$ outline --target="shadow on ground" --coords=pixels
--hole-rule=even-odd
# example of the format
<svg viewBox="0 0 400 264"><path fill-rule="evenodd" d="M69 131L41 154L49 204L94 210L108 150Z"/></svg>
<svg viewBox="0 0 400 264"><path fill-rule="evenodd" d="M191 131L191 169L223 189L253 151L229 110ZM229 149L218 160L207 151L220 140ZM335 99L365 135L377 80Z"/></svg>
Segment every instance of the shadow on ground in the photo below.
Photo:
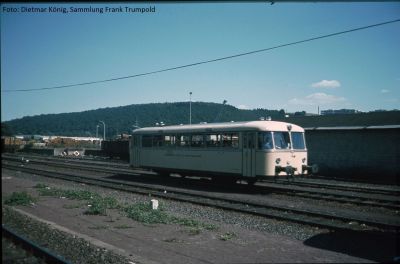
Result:
<svg viewBox="0 0 400 264"><path fill-rule="evenodd" d="M313 247L337 252L369 260L383 263L392 262L400 255L399 250L400 234L390 233L374 232L370 231L366 232L356 231L333 231L329 233L319 234L308 239L304 243L305 245ZM398 259L396 263L399 263Z"/></svg>
<svg viewBox="0 0 400 264"><path fill-rule="evenodd" d="M175 177L169 177L154 175L140 175L118 174L114 174L105 178L122 181L139 183L156 185L160 185L168 187L178 188L182 188L190 190L201 191L224 193L255 194L261 194L265 195L267 194L274 193L274 191L267 187L259 186L252 186L245 184L223 183L216 183L210 180L204 179L198 179Z"/></svg>

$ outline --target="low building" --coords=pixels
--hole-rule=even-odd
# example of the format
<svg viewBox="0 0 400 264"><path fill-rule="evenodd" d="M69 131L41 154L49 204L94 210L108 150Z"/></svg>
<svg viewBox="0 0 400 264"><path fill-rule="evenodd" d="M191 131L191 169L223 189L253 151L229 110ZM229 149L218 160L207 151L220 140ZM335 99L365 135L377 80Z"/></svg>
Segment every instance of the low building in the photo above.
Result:
<svg viewBox="0 0 400 264"><path fill-rule="evenodd" d="M400 176L400 165L398 161L400 153L400 125L387 125L385 126L351 126L323 127L313 127L305 128L308 153L309 164L317 164L320 169L319 174L325 176L332 176L340 178L364 179L368 178L376 181L389 182L397 182Z"/></svg>
<svg viewBox="0 0 400 264"><path fill-rule="evenodd" d="M330 109L328 110L323 110L321 111L321 115L327 115L344 114L353 114L360 113L362 112L354 109L344 109L334 110Z"/></svg>

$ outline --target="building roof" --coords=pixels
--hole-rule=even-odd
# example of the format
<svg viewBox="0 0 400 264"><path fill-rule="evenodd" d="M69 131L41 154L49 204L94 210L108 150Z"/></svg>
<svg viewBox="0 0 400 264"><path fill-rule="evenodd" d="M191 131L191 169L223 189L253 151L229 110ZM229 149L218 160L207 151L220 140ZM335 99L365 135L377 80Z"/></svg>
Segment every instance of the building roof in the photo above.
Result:
<svg viewBox="0 0 400 264"><path fill-rule="evenodd" d="M310 127L304 128L306 131L311 130L360 130L369 129L367 130L374 129L399 129L400 127L400 125L384 125L380 126L342 126L324 127Z"/></svg>

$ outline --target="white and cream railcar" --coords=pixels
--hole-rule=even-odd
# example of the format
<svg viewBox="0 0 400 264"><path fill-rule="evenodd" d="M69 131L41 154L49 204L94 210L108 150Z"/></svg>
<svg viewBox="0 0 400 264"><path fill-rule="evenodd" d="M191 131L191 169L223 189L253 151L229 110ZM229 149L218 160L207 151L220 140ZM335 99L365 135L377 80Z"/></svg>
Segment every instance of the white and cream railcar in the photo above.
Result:
<svg viewBox="0 0 400 264"><path fill-rule="evenodd" d="M251 121L247 122L238 122L203 124L141 128L134 131L130 144L130 167L151 169L161 174L178 173L184 175L207 175L217 178L225 179L230 178L235 180L241 178L253 183L258 179L267 176L277 176L284 175L288 176L304 174L311 168L307 166L307 151L305 143L304 129L299 126L283 122L271 121Z"/></svg>

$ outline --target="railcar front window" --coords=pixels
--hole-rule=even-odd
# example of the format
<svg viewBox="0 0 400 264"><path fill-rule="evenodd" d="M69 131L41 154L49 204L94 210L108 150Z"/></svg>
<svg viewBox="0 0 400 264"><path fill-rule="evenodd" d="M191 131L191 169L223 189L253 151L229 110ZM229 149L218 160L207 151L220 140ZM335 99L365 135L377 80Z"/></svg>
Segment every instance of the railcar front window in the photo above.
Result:
<svg viewBox="0 0 400 264"><path fill-rule="evenodd" d="M290 140L289 133L287 132L275 132L273 133L274 137L275 148L278 149L290 149Z"/></svg>
<svg viewBox="0 0 400 264"><path fill-rule="evenodd" d="M293 149L305 149L304 133L300 132L292 132L291 135L292 139Z"/></svg>
<svg viewBox="0 0 400 264"><path fill-rule="evenodd" d="M263 132L258 134L258 149L272 149L273 147L272 133L270 132Z"/></svg>

